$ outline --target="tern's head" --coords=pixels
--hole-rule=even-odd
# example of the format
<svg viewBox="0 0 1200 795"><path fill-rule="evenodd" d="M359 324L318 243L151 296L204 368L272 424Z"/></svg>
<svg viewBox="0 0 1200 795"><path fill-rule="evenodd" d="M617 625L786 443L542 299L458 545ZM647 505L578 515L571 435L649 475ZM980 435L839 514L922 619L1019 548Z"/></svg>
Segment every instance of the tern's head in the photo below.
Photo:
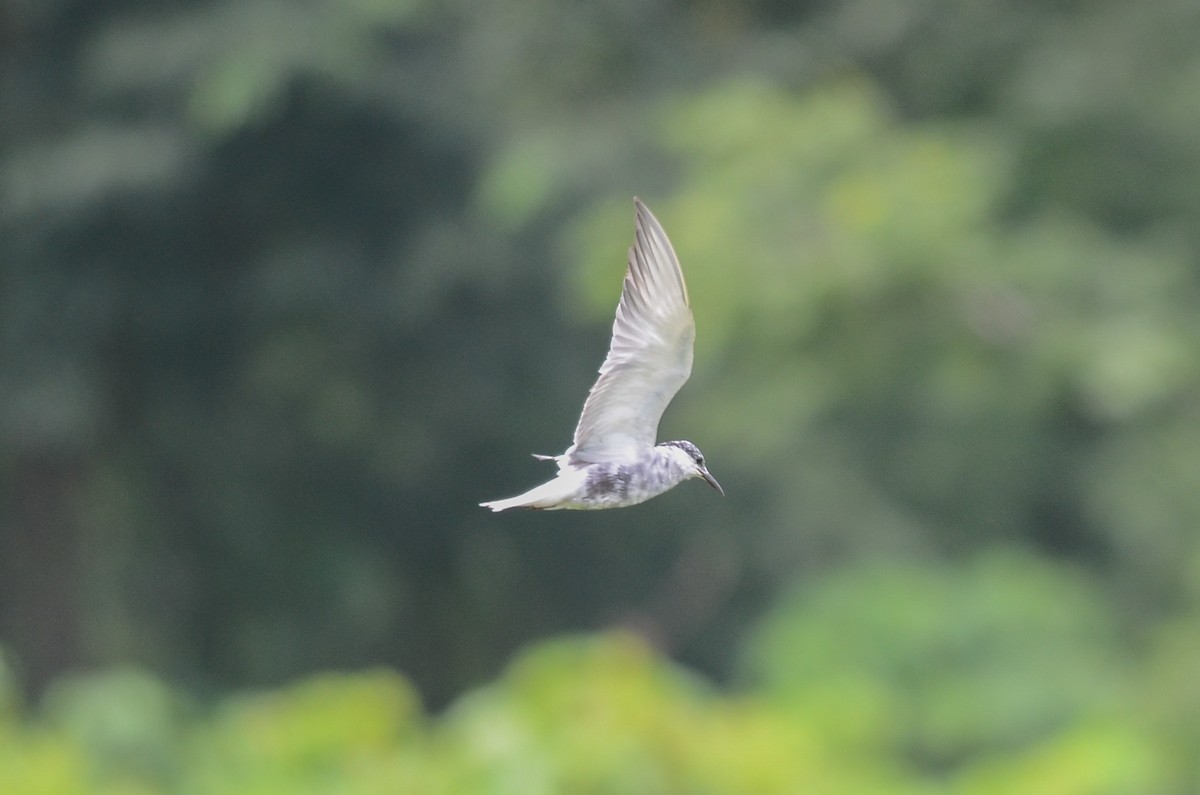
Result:
<svg viewBox="0 0 1200 795"><path fill-rule="evenodd" d="M662 442L658 447L664 449L678 461L686 473L688 478L698 477L703 479L724 497L724 492L717 480L710 474L706 466L704 457L700 450L691 442L682 440Z"/></svg>

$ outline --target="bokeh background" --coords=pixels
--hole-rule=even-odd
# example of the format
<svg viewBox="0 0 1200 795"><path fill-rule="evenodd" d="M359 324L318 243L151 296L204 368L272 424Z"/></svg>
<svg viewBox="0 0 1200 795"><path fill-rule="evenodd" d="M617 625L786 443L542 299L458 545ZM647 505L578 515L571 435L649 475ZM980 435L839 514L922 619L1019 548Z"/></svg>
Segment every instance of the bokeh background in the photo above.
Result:
<svg viewBox="0 0 1200 795"><path fill-rule="evenodd" d="M8 0L0 5L0 785L5 793L988 793L1181 795L1200 791L1200 7L1189 0L690 2L516 0ZM561 452L605 350L638 194L662 219L685 265L699 329L694 376L667 413L660 435L696 441L729 495L724 500L696 481L629 511L489 515L475 504L534 486L553 471L526 454Z"/></svg>

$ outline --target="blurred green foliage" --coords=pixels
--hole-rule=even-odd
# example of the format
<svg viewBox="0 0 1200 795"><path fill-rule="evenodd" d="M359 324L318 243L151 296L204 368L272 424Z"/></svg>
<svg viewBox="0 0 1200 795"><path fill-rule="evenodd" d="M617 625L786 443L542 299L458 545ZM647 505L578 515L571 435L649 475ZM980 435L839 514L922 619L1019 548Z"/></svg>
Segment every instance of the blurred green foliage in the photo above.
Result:
<svg viewBox="0 0 1200 795"><path fill-rule="evenodd" d="M725 693L623 632L545 641L521 653L495 681L467 692L439 714L425 714L409 682L387 671L316 676L282 689L226 697L202 709L147 675L126 671L77 677L57 683L36 713L3 715L0 782L8 792L54 795L81 793L347 793L485 793L629 795L648 793L896 793L1102 795L1193 792L1200 771L1189 738L1200 732L1195 703L1166 711L1146 694L1174 684L1152 650L1121 654L1111 612L1081 573L1027 556L993 552L950 567L883 562L831 573L802 586L764 621L746 655L744 681ZM1194 623L1168 632L1170 643L1196 660L1200 642Z"/></svg>
<svg viewBox="0 0 1200 795"><path fill-rule="evenodd" d="M0 644L0 793L597 792L1193 793L1200 788L1200 267L1199 11L1191 0L1135 4L925 0L715 3L372 0L48 1L8 4L0 13ZM561 451L605 349L638 193L664 222L684 263L698 324L696 372L664 419L661 436L698 442L730 497L684 486L633 511L490 516L475 506L548 474L525 453Z"/></svg>

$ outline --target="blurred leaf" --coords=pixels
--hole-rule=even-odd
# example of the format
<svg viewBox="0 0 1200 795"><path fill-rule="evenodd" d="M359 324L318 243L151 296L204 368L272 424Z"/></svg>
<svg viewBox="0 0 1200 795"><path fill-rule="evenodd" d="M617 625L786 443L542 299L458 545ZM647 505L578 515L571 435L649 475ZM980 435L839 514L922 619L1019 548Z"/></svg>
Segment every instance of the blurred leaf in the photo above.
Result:
<svg viewBox="0 0 1200 795"><path fill-rule="evenodd" d="M44 710L48 723L86 753L98 775L130 776L149 785L171 783L179 772L184 709L178 697L161 682L143 672L126 670L90 676L69 678L59 681L46 695Z"/></svg>
<svg viewBox="0 0 1200 795"><path fill-rule="evenodd" d="M898 562L877 564L801 585L762 626L749 650L746 665L751 675L798 714L806 714L846 740L876 750L895 748L918 764L949 765L975 754L1034 743L1121 698L1122 667L1115 651L1117 631L1092 586L1076 574L1022 555L990 554L958 570Z"/></svg>
<svg viewBox="0 0 1200 795"><path fill-rule="evenodd" d="M1034 795L1136 795L1141 793L1166 791L1164 771L1159 755L1146 737L1127 727L1099 722L1087 722L1024 754L1000 755L980 763L964 775L956 792L984 795L1019 792Z"/></svg>

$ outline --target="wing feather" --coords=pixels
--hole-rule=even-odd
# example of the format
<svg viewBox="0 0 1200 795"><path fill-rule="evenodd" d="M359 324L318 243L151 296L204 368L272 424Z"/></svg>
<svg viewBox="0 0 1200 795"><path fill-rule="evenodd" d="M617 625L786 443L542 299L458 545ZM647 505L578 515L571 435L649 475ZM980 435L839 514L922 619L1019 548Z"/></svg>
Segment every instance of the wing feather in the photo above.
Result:
<svg viewBox="0 0 1200 795"><path fill-rule="evenodd" d="M668 237L655 217L641 201L635 198L636 219L634 244L630 249L621 298L617 307L610 350L589 393L575 432L573 444L564 456L573 463L590 463L628 458L655 444L659 420L670 402L691 374L695 328L683 273Z"/></svg>

